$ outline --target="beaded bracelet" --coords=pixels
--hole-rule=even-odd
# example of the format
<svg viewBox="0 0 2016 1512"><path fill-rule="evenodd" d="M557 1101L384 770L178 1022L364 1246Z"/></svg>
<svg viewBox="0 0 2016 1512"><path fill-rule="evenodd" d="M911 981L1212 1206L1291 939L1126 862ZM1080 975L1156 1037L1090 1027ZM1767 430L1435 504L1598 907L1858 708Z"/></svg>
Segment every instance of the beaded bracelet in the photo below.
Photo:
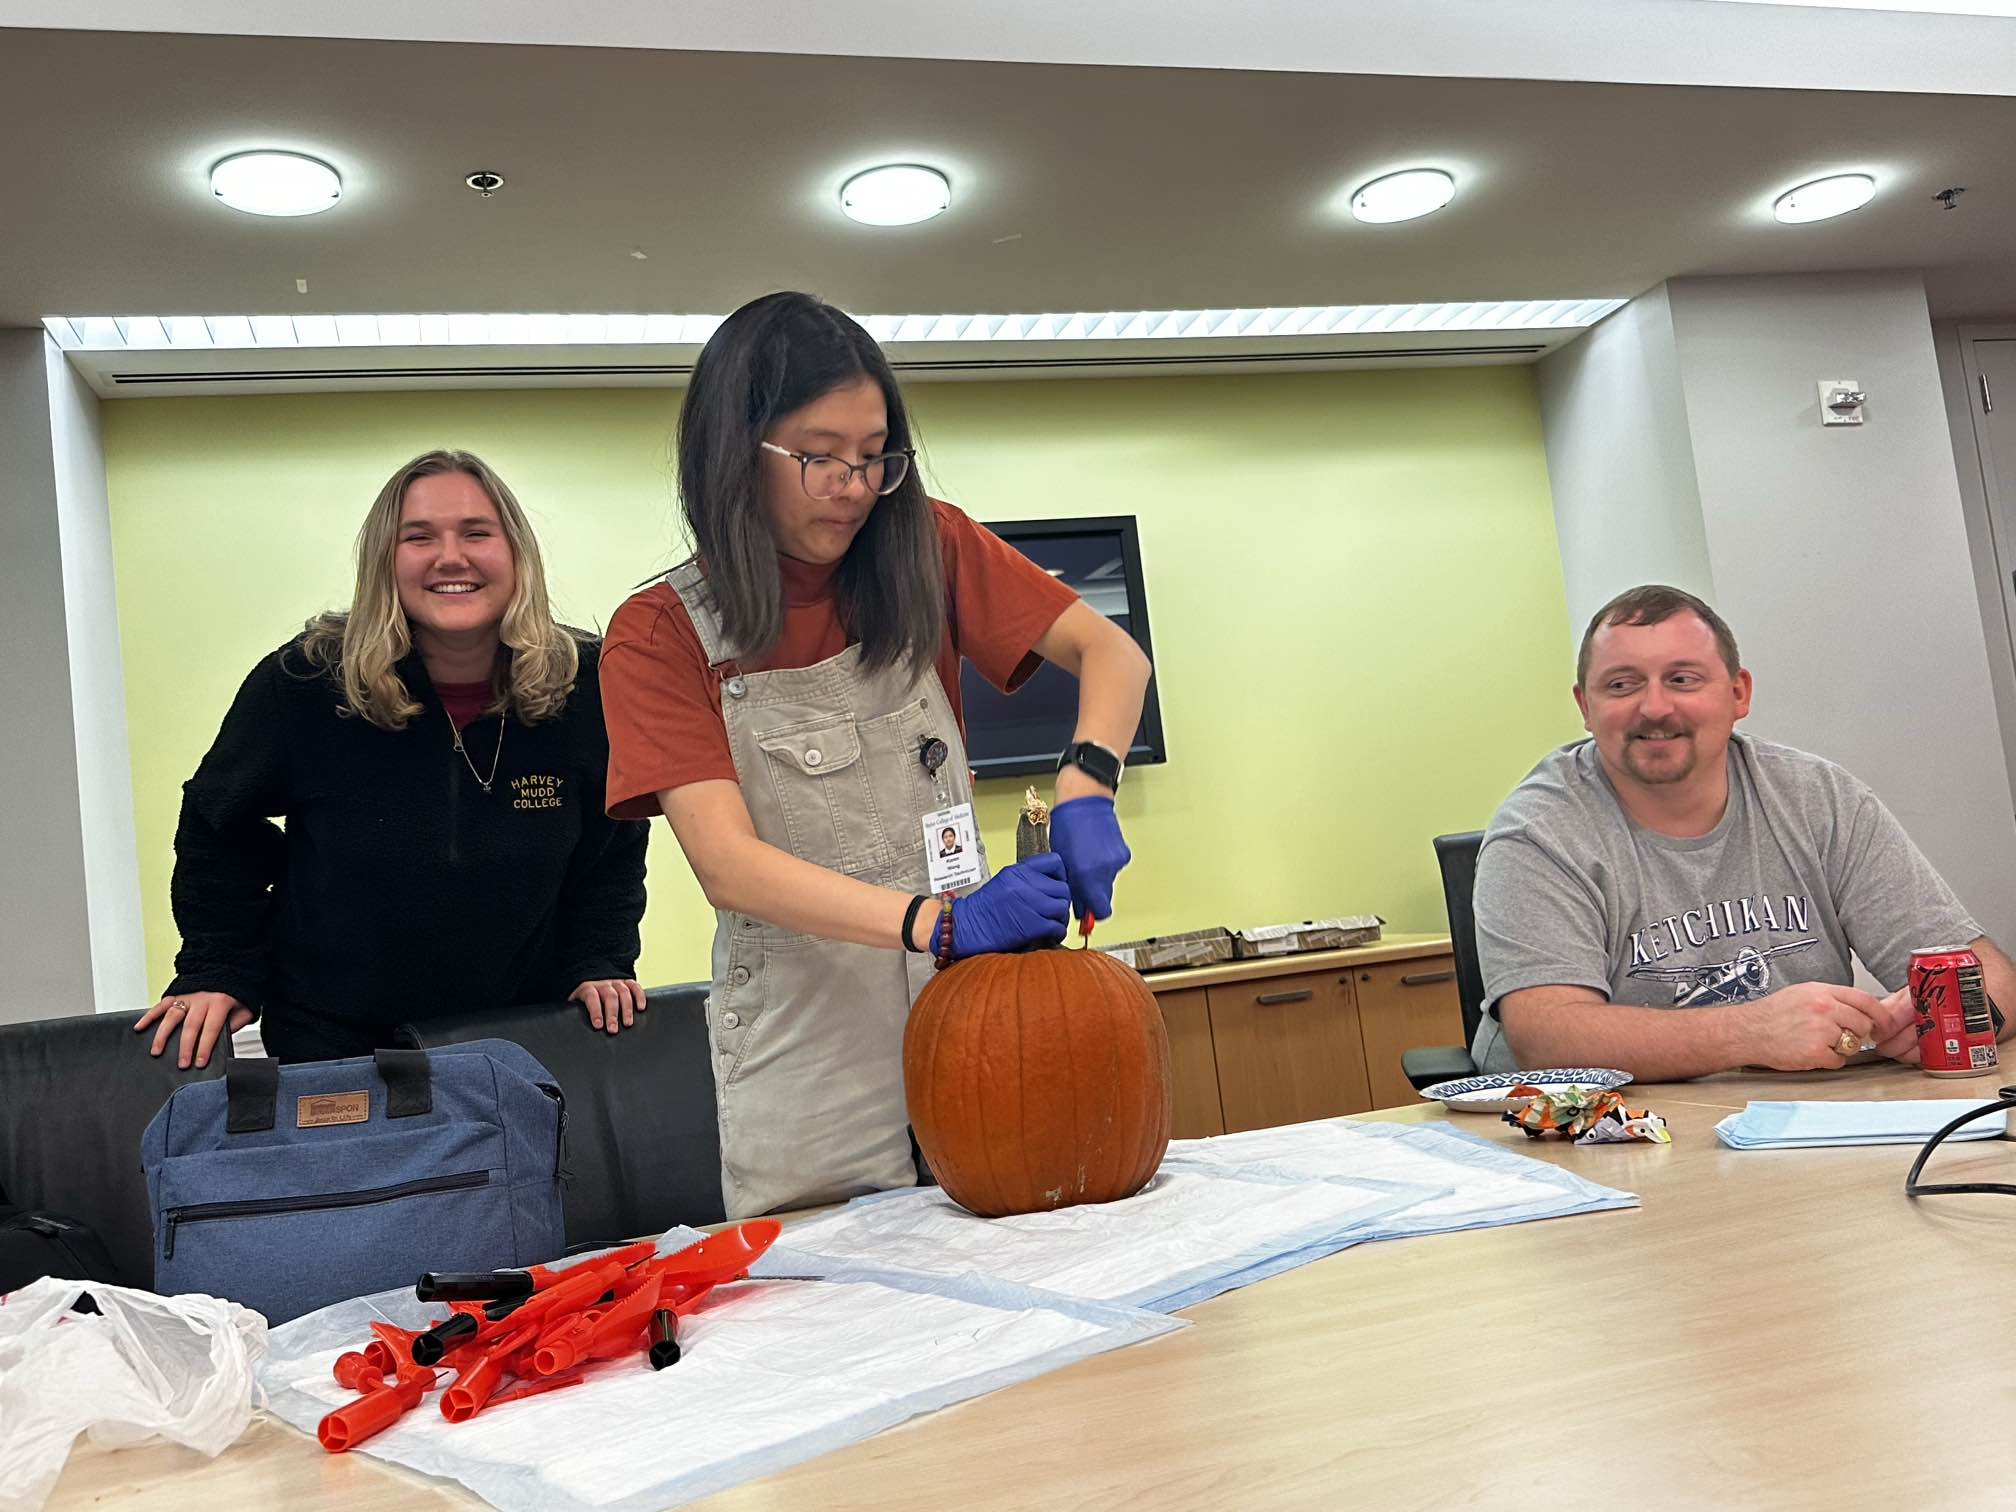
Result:
<svg viewBox="0 0 2016 1512"><path fill-rule="evenodd" d="M949 890L942 896L940 918L933 932L936 945L936 969L943 970L953 964L953 894Z"/></svg>

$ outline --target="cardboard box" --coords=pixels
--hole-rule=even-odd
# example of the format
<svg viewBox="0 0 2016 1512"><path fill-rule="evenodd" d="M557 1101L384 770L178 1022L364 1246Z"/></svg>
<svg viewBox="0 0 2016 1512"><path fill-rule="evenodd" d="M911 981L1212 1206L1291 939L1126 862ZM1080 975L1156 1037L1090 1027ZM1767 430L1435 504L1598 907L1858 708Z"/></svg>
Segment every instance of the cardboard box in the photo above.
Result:
<svg viewBox="0 0 2016 1512"><path fill-rule="evenodd" d="M1220 926L1185 933L1099 947L1103 952L1140 971L1207 965L1234 959L1234 941L1229 931Z"/></svg>
<svg viewBox="0 0 2016 1512"><path fill-rule="evenodd" d="M1377 916L1360 915L1244 929L1234 932L1231 942L1235 959L1261 958L1359 946L1377 942L1381 937L1384 920Z"/></svg>

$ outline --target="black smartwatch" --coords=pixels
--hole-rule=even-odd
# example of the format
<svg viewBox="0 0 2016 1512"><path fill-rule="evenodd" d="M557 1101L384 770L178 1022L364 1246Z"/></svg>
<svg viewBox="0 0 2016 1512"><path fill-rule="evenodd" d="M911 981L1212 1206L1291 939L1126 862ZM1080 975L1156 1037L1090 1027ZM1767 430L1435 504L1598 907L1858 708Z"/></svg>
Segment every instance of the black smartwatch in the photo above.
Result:
<svg viewBox="0 0 2016 1512"><path fill-rule="evenodd" d="M1068 766L1076 766L1105 786L1117 790L1122 777L1123 763L1118 755L1096 742L1078 741L1066 747L1060 758L1057 769L1060 773Z"/></svg>

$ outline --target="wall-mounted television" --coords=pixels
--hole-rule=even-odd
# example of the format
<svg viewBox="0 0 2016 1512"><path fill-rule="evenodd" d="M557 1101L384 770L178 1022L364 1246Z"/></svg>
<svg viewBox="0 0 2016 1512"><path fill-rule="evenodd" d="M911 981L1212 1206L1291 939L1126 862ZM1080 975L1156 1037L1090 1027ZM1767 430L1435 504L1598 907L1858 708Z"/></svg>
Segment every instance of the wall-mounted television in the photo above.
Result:
<svg viewBox="0 0 2016 1512"><path fill-rule="evenodd" d="M1153 660L1135 516L990 522L987 527L1127 632ZM1003 695L968 665L962 666L962 700L970 765L979 777L1005 777L1052 772L1074 732L1078 703L1077 679L1046 661L1014 695ZM1167 760L1155 680L1150 680L1140 724L1125 756L1129 766Z"/></svg>

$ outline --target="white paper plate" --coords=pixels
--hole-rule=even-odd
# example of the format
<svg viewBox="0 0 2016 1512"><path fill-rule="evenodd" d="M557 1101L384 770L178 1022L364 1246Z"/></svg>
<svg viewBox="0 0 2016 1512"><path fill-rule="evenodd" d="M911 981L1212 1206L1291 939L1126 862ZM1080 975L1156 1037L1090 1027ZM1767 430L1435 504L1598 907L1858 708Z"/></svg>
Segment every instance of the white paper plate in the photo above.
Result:
<svg viewBox="0 0 2016 1512"><path fill-rule="evenodd" d="M1630 1083L1633 1078L1621 1070L1601 1068L1549 1068L1530 1071L1486 1074L1435 1083L1420 1092L1422 1099L1440 1101L1452 1112L1479 1113L1501 1113L1523 1106L1531 1100L1530 1095L1506 1097L1508 1089L1521 1085L1537 1087L1550 1095L1571 1085L1609 1091Z"/></svg>

